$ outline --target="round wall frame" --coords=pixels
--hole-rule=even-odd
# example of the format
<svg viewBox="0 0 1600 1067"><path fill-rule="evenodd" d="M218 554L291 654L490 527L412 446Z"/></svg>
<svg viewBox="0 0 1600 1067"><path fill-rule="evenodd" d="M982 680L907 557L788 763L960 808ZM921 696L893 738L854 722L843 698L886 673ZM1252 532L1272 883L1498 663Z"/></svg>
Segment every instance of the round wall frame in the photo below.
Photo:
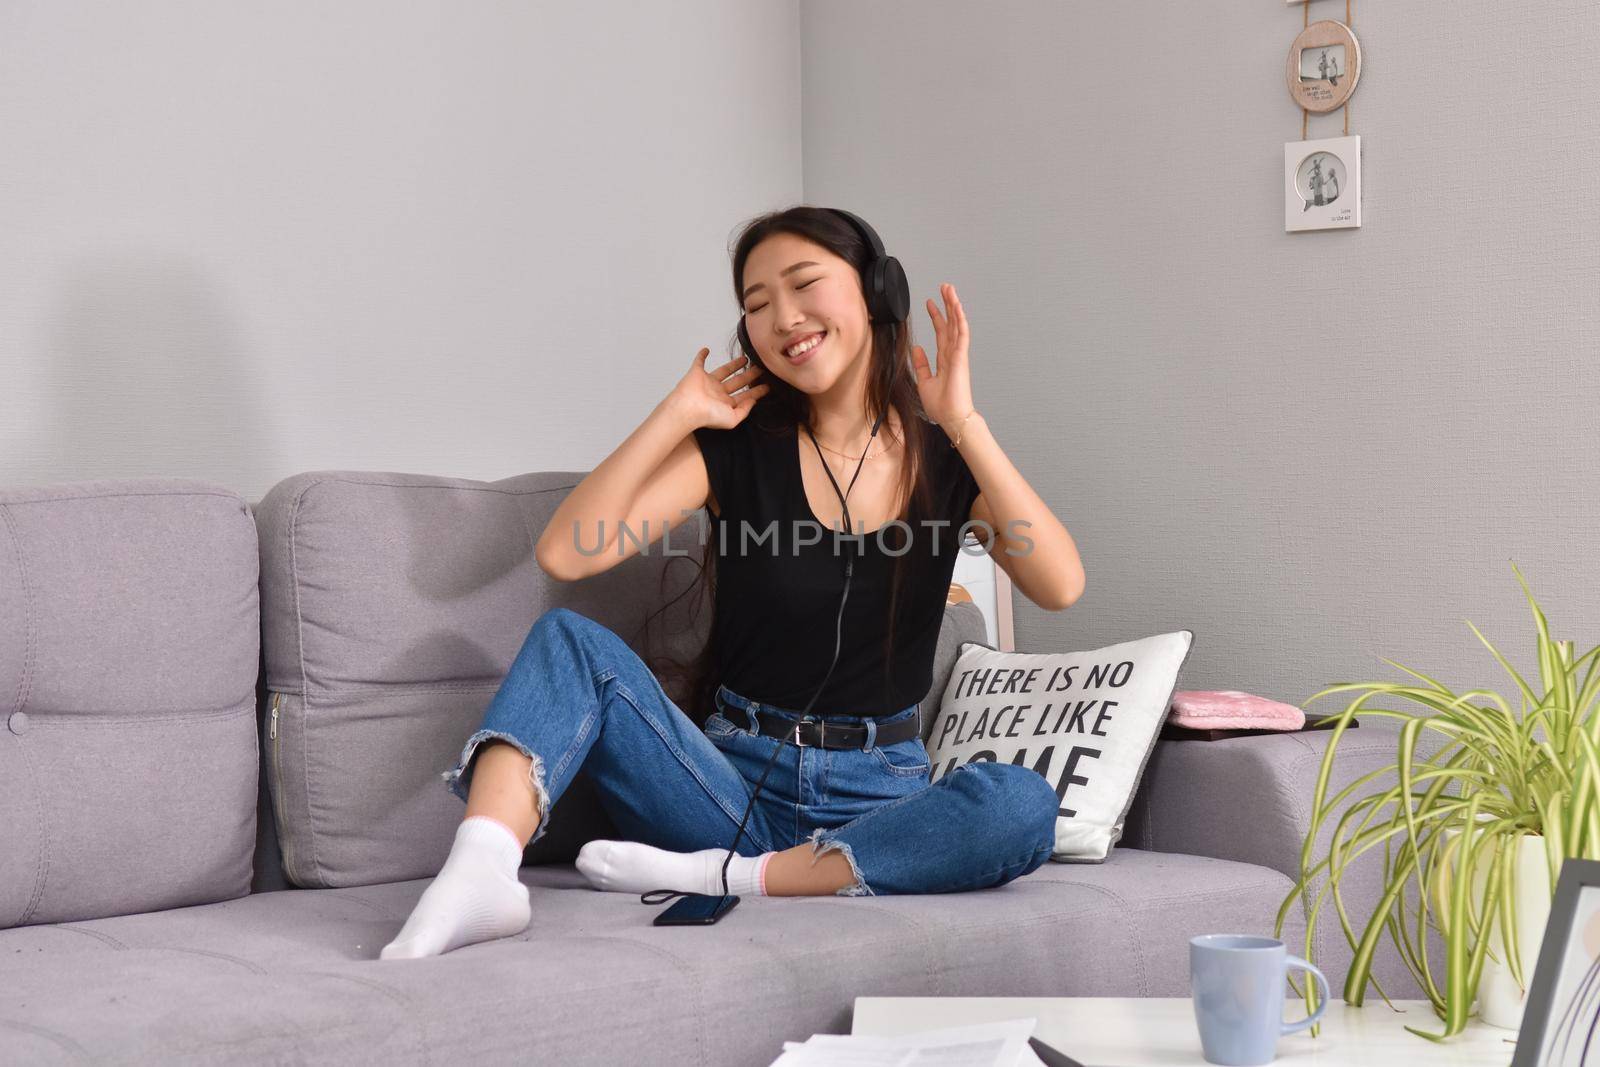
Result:
<svg viewBox="0 0 1600 1067"><path fill-rule="evenodd" d="M1329 112L1345 104L1356 87L1361 71L1360 46L1350 28L1337 20L1321 20L1307 26L1295 39L1290 49L1286 69L1287 87L1296 105L1310 112Z"/></svg>

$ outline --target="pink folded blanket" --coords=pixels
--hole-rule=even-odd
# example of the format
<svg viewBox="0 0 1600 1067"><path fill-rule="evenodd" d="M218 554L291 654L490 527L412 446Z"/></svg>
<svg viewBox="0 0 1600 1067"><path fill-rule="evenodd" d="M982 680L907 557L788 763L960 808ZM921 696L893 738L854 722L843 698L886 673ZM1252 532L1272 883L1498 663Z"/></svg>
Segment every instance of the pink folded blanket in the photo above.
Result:
<svg viewBox="0 0 1600 1067"><path fill-rule="evenodd" d="M1299 730L1304 727L1305 717L1303 710L1298 707L1241 691L1173 691L1168 721L1178 726L1197 729L1238 729Z"/></svg>

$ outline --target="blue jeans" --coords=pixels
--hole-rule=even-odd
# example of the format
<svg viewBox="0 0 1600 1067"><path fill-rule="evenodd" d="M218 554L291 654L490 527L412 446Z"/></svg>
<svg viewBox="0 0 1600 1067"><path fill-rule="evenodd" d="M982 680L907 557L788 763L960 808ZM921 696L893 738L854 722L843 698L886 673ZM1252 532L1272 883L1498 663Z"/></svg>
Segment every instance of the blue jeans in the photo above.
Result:
<svg viewBox="0 0 1600 1067"><path fill-rule="evenodd" d="M781 747L739 838L738 854L752 856L811 842L813 860L834 848L844 854L857 880L838 896L955 892L1002 885L1043 865L1053 849L1059 800L1049 781L1028 767L990 762L966 764L930 785L930 757L920 736L883 746L874 742L879 726L920 716L920 704L876 720L847 714L812 714L811 718L867 725L861 748L833 749L805 746L755 732L751 709L794 722L800 714L748 699L719 685L715 712L701 729L673 703L643 660L609 628L570 609L556 607L536 620L477 731L467 739L455 768L441 774L452 794L467 800L474 752L486 738L507 741L532 760L529 772L539 818L532 842L548 830L551 809L583 766L613 823L625 838L676 852L729 847L769 757Z"/></svg>

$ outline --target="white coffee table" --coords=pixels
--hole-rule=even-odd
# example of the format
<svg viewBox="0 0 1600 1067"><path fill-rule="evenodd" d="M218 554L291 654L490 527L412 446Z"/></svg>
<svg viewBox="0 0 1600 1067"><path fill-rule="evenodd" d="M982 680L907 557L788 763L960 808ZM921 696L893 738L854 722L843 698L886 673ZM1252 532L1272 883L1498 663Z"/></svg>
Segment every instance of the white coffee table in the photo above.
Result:
<svg viewBox="0 0 1600 1067"><path fill-rule="evenodd" d="M1036 1036L1089 1067L1209 1067L1202 1054L1190 998L1029 998L857 997L851 1026L854 1034L885 1036L1028 1016L1038 1017ZM1405 1014L1393 1012L1381 998L1371 998L1359 1009L1337 999L1328 1006L1317 1038L1304 1031L1279 1039L1277 1063L1341 1067L1380 1067L1391 1064L1421 1067L1506 1067L1514 1053L1516 1032L1471 1021L1467 1029L1441 1045L1403 1030L1407 1024L1437 1034L1444 1027L1425 1000L1394 1002ZM1304 1001L1286 1002L1285 1021L1303 1017Z"/></svg>

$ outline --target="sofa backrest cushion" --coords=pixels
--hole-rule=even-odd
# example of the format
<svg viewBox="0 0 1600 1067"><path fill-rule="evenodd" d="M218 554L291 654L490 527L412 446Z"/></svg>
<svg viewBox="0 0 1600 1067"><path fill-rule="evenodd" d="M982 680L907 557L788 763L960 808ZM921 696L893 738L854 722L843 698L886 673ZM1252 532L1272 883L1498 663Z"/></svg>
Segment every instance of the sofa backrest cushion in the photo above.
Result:
<svg viewBox="0 0 1600 1067"><path fill-rule="evenodd" d="M249 892L256 830L257 745L254 714L260 643L256 528L246 502L231 490L196 480L163 478L78 482L0 492L0 927L89 919L233 899Z"/></svg>
<svg viewBox="0 0 1600 1067"><path fill-rule="evenodd" d="M583 477L583 472L534 472L492 482L399 473L324 471L298 474L271 488L256 511L261 544L265 700L262 736L285 879L303 887L343 887L433 876L444 861L465 808L443 783L538 617L555 606L569 607L610 627L653 665L661 655L684 663L703 647L711 620L703 582L698 597L681 596L694 582L708 525L694 517L671 534L666 555L661 542L601 574L578 582L557 582L537 565L532 548L562 499ZM525 853L525 863L568 861L591 838L616 835L585 774L579 771L546 835ZM681 707L686 693L665 674L662 685ZM676 596L675 602L641 634L642 624Z"/></svg>
<svg viewBox="0 0 1600 1067"><path fill-rule="evenodd" d="M925 745L931 749L934 745L933 731L938 721L944 693L963 648L969 645L980 645L993 649L983 612L974 601L966 600L947 605L936 645L932 676L932 686L928 695L920 704L921 736Z"/></svg>

